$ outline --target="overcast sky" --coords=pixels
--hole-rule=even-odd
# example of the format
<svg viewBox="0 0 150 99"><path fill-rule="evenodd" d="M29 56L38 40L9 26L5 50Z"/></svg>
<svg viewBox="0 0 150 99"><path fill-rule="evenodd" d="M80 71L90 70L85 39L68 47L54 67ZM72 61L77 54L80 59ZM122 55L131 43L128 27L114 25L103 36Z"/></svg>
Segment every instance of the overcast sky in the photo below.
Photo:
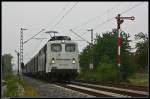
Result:
<svg viewBox="0 0 150 99"><path fill-rule="evenodd" d="M72 29L80 35L84 33L83 37L87 40L90 41L90 32L89 32L85 33L87 29L95 28L94 29L94 39L96 35L97 34L95 33L100 34L107 31L112 31L113 28L116 28L116 19L112 17L118 16L116 15L118 14L127 11L127 12L122 14L121 16L134 16L135 20L133 21L129 20L125 20L123 24L121 25L121 29L131 35L130 40L134 40L134 35L140 32L142 32L148 34L148 2L92 2L38 2L2 2L2 54L7 53L9 53L13 55L14 59L13 58L13 63L16 64L17 62L17 56L15 52L13 51L18 50L19 52L20 40L20 27L25 28L29 30L24 31L24 41L40 31L40 30L45 28L46 29L37 36L35 37L45 38L49 38L50 36L44 32L51 30L55 30L59 32L57 35L64 35L69 36L74 40L82 40L74 34L69 30ZM32 39L24 45L24 60L25 64L33 55L35 55L44 44L47 40L38 40ZM87 43L83 41L78 41L79 47L79 51L81 52L83 48L87 45ZM134 49L135 45L135 41L130 44ZM108 21L106 21L110 19L113 18L112 20ZM97 24L101 24L104 23L103 25L99 25ZM131 7L131 10L127 10L130 9Z"/></svg>

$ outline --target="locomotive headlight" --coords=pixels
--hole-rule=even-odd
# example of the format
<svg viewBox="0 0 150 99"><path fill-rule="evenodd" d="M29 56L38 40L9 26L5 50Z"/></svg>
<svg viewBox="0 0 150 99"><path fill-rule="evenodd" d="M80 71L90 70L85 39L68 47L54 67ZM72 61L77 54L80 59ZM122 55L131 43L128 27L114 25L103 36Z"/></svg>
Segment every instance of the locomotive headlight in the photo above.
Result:
<svg viewBox="0 0 150 99"><path fill-rule="evenodd" d="M53 65L55 62L55 60L52 60Z"/></svg>
<svg viewBox="0 0 150 99"><path fill-rule="evenodd" d="M64 39L63 41L62 39L62 43L65 43Z"/></svg>
<svg viewBox="0 0 150 99"><path fill-rule="evenodd" d="M51 62L52 62L54 65L55 61L53 57Z"/></svg>
<svg viewBox="0 0 150 99"><path fill-rule="evenodd" d="M74 57L72 63L75 64L76 62Z"/></svg>

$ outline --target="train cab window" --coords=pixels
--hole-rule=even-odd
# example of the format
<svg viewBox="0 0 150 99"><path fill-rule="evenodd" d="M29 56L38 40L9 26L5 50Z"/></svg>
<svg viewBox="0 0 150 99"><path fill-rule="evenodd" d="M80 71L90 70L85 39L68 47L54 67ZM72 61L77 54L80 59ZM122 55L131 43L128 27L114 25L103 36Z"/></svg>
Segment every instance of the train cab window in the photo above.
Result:
<svg viewBox="0 0 150 99"><path fill-rule="evenodd" d="M65 47L66 52L75 52L75 44L66 44Z"/></svg>
<svg viewBox="0 0 150 99"><path fill-rule="evenodd" d="M63 49L62 48L61 44L58 44L54 43L56 44L51 44L51 51L55 52L59 52Z"/></svg>

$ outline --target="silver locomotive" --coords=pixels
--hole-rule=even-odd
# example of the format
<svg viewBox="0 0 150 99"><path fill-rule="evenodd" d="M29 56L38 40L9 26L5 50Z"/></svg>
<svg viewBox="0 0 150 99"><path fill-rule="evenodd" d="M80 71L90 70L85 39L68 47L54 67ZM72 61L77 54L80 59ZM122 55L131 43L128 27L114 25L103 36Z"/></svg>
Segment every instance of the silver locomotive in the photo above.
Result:
<svg viewBox="0 0 150 99"><path fill-rule="evenodd" d="M24 74L27 75L31 76L44 78L46 79L68 80L74 79L80 72L79 60L78 55L78 45L77 43L72 41L70 37L66 36L55 36L51 38L37 54L26 64L24 70Z"/></svg>

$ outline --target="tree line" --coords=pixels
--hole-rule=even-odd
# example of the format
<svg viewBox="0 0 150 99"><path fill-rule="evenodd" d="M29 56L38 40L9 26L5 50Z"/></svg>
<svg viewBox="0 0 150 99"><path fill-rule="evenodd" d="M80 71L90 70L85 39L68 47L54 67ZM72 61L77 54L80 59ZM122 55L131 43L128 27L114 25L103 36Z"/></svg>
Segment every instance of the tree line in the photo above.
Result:
<svg viewBox="0 0 150 99"><path fill-rule="evenodd" d="M129 43L133 41L130 40L130 36L125 33L122 33L121 36L121 57L121 65L119 68L117 65L117 38L118 34L116 29L114 29L110 32L102 33L102 35L98 34L97 34L93 45L91 48L91 45L87 45L84 49L80 54L80 60L81 72L86 73L84 72L90 71L88 72L98 73L100 81L101 80L115 80L115 82L118 78L118 73L121 72L121 76L122 80L126 80L127 78L128 77L137 71L141 70L147 70L148 66L148 39L147 35L141 32L137 34L134 36L136 41L138 41L136 44L136 50L135 52L131 52L132 49ZM90 62L92 61L91 58L92 54L93 56L93 62L94 66L93 70L90 70L89 67ZM93 79L95 77L94 75ZM95 79L97 79L96 77Z"/></svg>
<svg viewBox="0 0 150 99"><path fill-rule="evenodd" d="M13 70L12 67L13 67L12 60L13 56L10 54L5 54L3 55L2 56L2 60L0 61L2 61L1 65L2 71L2 77L3 77L8 74L11 74Z"/></svg>

